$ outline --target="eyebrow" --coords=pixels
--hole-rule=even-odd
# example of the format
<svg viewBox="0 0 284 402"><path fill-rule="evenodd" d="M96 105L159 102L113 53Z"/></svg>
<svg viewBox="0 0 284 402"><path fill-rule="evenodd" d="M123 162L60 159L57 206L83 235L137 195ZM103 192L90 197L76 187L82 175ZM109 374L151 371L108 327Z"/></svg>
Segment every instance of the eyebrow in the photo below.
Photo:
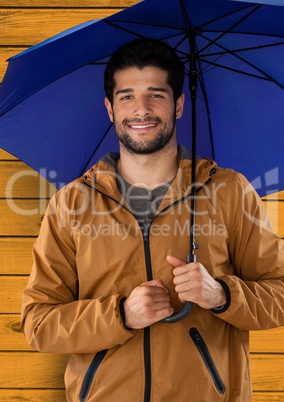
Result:
<svg viewBox="0 0 284 402"><path fill-rule="evenodd" d="M149 87L146 89L150 92L159 92L168 93L168 90L166 88L162 87ZM116 91L115 95L117 95L125 93L133 93L134 91L134 89L132 88L127 88L123 89Z"/></svg>

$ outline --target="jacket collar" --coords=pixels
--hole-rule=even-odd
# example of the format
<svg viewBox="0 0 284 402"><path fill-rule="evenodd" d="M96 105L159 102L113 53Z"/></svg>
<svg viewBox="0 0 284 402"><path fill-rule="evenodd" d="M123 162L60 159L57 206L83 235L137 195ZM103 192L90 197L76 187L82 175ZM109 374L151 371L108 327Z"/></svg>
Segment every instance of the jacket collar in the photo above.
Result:
<svg viewBox="0 0 284 402"><path fill-rule="evenodd" d="M119 158L119 153L109 153L103 157L100 161L87 171L83 178L84 183L89 186L122 204L124 204L124 200L117 187L116 177L117 179L116 165ZM159 210L163 209L182 198L191 194L191 167L192 165L191 154L183 145L178 146L179 160L180 160L177 175L160 205ZM196 187L197 189L204 185L209 180L213 170L216 170L217 165L212 159L204 159L198 158L196 165L196 176L197 180Z"/></svg>

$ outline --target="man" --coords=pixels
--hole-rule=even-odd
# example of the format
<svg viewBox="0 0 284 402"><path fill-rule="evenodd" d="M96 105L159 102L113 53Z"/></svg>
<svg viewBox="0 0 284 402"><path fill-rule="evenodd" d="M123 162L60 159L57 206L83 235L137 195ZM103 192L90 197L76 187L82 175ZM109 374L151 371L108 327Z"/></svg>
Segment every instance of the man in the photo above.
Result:
<svg viewBox="0 0 284 402"><path fill-rule="evenodd" d="M34 348L44 352L71 354L65 376L67 401L131 402L214 401L246 402L251 400L248 330L272 328L284 324L284 255L282 240L273 233L266 219L265 208L244 177L236 172L219 168L214 161L201 159L197 161L197 191L195 237L199 247L196 251L197 262L185 263L188 252L191 182L191 158L186 149L176 144L176 120L182 116L184 103L182 90L184 69L175 52L167 45L155 40L139 39L122 46L111 58L105 72L106 107L119 139L120 153L107 155L82 177L62 189L51 200L33 251L34 261L32 272L23 298L22 327L27 339ZM179 309L187 301L195 303L192 313L181 321L170 324L161 321Z"/></svg>

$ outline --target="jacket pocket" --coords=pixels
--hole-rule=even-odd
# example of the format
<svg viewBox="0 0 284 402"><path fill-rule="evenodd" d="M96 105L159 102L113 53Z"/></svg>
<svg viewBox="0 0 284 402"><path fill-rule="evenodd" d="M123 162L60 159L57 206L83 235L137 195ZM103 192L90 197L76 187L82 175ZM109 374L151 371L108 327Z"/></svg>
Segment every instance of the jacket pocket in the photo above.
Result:
<svg viewBox="0 0 284 402"><path fill-rule="evenodd" d="M208 349L206 344L198 330L195 328L191 328L189 332L191 337L201 356L214 382L216 388L219 393L219 394L223 394L225 391L225 387L223 382L215 365L211 355Z"/></svg>
<svg viewBox="0 0 284 402"><path fill-rule="evenodd" d="M79 398L80 402L85 402L89 392L92 383L95 375L98 369L108 350L107 349L101 351L96 354L91 363L85 375L81 389L79 396Z"/></svg>

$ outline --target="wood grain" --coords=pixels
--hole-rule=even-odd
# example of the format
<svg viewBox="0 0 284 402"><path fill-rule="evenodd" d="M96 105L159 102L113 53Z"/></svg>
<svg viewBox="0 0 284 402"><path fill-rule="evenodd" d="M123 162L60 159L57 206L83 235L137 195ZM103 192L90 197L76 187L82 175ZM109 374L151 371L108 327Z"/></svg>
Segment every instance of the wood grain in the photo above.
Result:
<svg viewBox="0 0 284 402"><path fill-rule="evenodd" d="M0 350L8 352L17 351L31 351L32 349L27 342L24 335L21 331L20 324L20 314L0 314L0 346L1 344Z"/></svg>
<svg viewBox="0 0 284 402"><path fill-rule="evenodd" d="M259 331L250 331L250 351L256 353L280 353L284 354L284 327L279 327L281 328L276 328L267 330Z"/></svg>
<svg viewBox="0 0 284 402"><path fill-rule="evenodd" d="M0 214L1 218L0 223L0 236L4 236L8 237L13 236L29 236L37 236L40 228L41 222L43 216L47 206L48 200L23 200L19 199L5 200L0 200Z"/></svg>
<svg viewBox="0 0 284 402"><path fill-rule="evenodd" d="M1 402L66 402L65 393L65 389L55 389L49 390L43 389L39 390L19 389L1 389Z"/></svg>
<svg viewBox="0 0 284 402"><path fill-rule="evenodd" d="M18 315L21 310L21 305L23 292L26 286L29 277L15 276L2 276L0 283L0 292L1 296L0 301L0 308L1 314L12 314L17 313ZM0 347L1 350L1 344Z"/></svg>
<svg viewBox="0 0 284 402"><path fill-rule="evenodd" d="M284 354L251 354L251 371L253 387L253 391L279 391L284 392Z"/></svg>
<svg viewBox="0 0 284 402"><path fill-rule="evenodd" d="M63 376L67 362L68 356L64 355L48 354L43 354L36 352L25 353L21 352L15 352L11 354L7 353L0 353L1 367L0 365L1 387L4 388L25 388L29 389L44 388L48 389L57 388L64 388Z"/></svg>
<svg viewBox="0 0 284 402"><path fill-rule="evenodd" d="M253 392L253 397L252 402L283 402L284 400L284 392L272 392L274 393L268 392L255 392L254 394Z"/></svg>
<svg viewBox="0 0 284 402"><path fill-rule="evenodd" d="M67 9L62 10L54 9L22 9L12 8L6 9L0 8L0 22L1 26L0 35L0 42L2 46L11 46L15 45L25 47L36 44L66 30L88 21L93 20L101 19L120 11L122 9L102 9L98 8L90 9L77 9L79 10Z"/></svg>
<svg viewBox="0 0 284 402"><path fill-rule="evenodd" d="M4 149L0 148L0 162L5 161L15 161L19 159L6 151ZM1 169L1 165L0 167Z"/></svg>
<svg viewBox="0 0 284 402"><path fill-rule="evenodd" d="M0 163L1 172L0 179L0 197L9 198L33 198L50 199L57 190L55 186L50 183L40 174L22 162L16 162L8 161ZM44 171L42 171L43 175Z"/></svg>
<svg viewBox="0 0 284 402"><path fill-rule="evenodd" d="M26 275L30 274L32 263L32 248L35 238L33 237L0 237L0 275Z"/></svg>
<svg viewBox="0 0 284 402"><path fill-rule="evenodd" d="M271 221L272 227L272 229L282 237L284 237L284 202L282 201L274 200L276 201L268 201L264 200L263 202L264 204L267 209L269 217Z"/></svg>
<svg viewBox="0 0 284 402"><path fill-rule="evenodd" d="M2 352L0 355L1 365L0 370L2 388L45 388L49 389L54 388L64 388L63 375L68 357L66 355L44 354L33 352L15 352L12 354ZM253 355L251 357L251 371L254 391L284 391L284 382L283 378L284 364L284 356L278 355Z"/></svg>
<svg viewBox="0 0 284 402"><path fill-rule="evenodd" d="M134 0L80 0L80 2L77 0L64 0L64 2L61 0L1 0L1 7L8 7L39 8L82 8L86 7L95 8L122 8L132 6L140 1Z"/></svg>

